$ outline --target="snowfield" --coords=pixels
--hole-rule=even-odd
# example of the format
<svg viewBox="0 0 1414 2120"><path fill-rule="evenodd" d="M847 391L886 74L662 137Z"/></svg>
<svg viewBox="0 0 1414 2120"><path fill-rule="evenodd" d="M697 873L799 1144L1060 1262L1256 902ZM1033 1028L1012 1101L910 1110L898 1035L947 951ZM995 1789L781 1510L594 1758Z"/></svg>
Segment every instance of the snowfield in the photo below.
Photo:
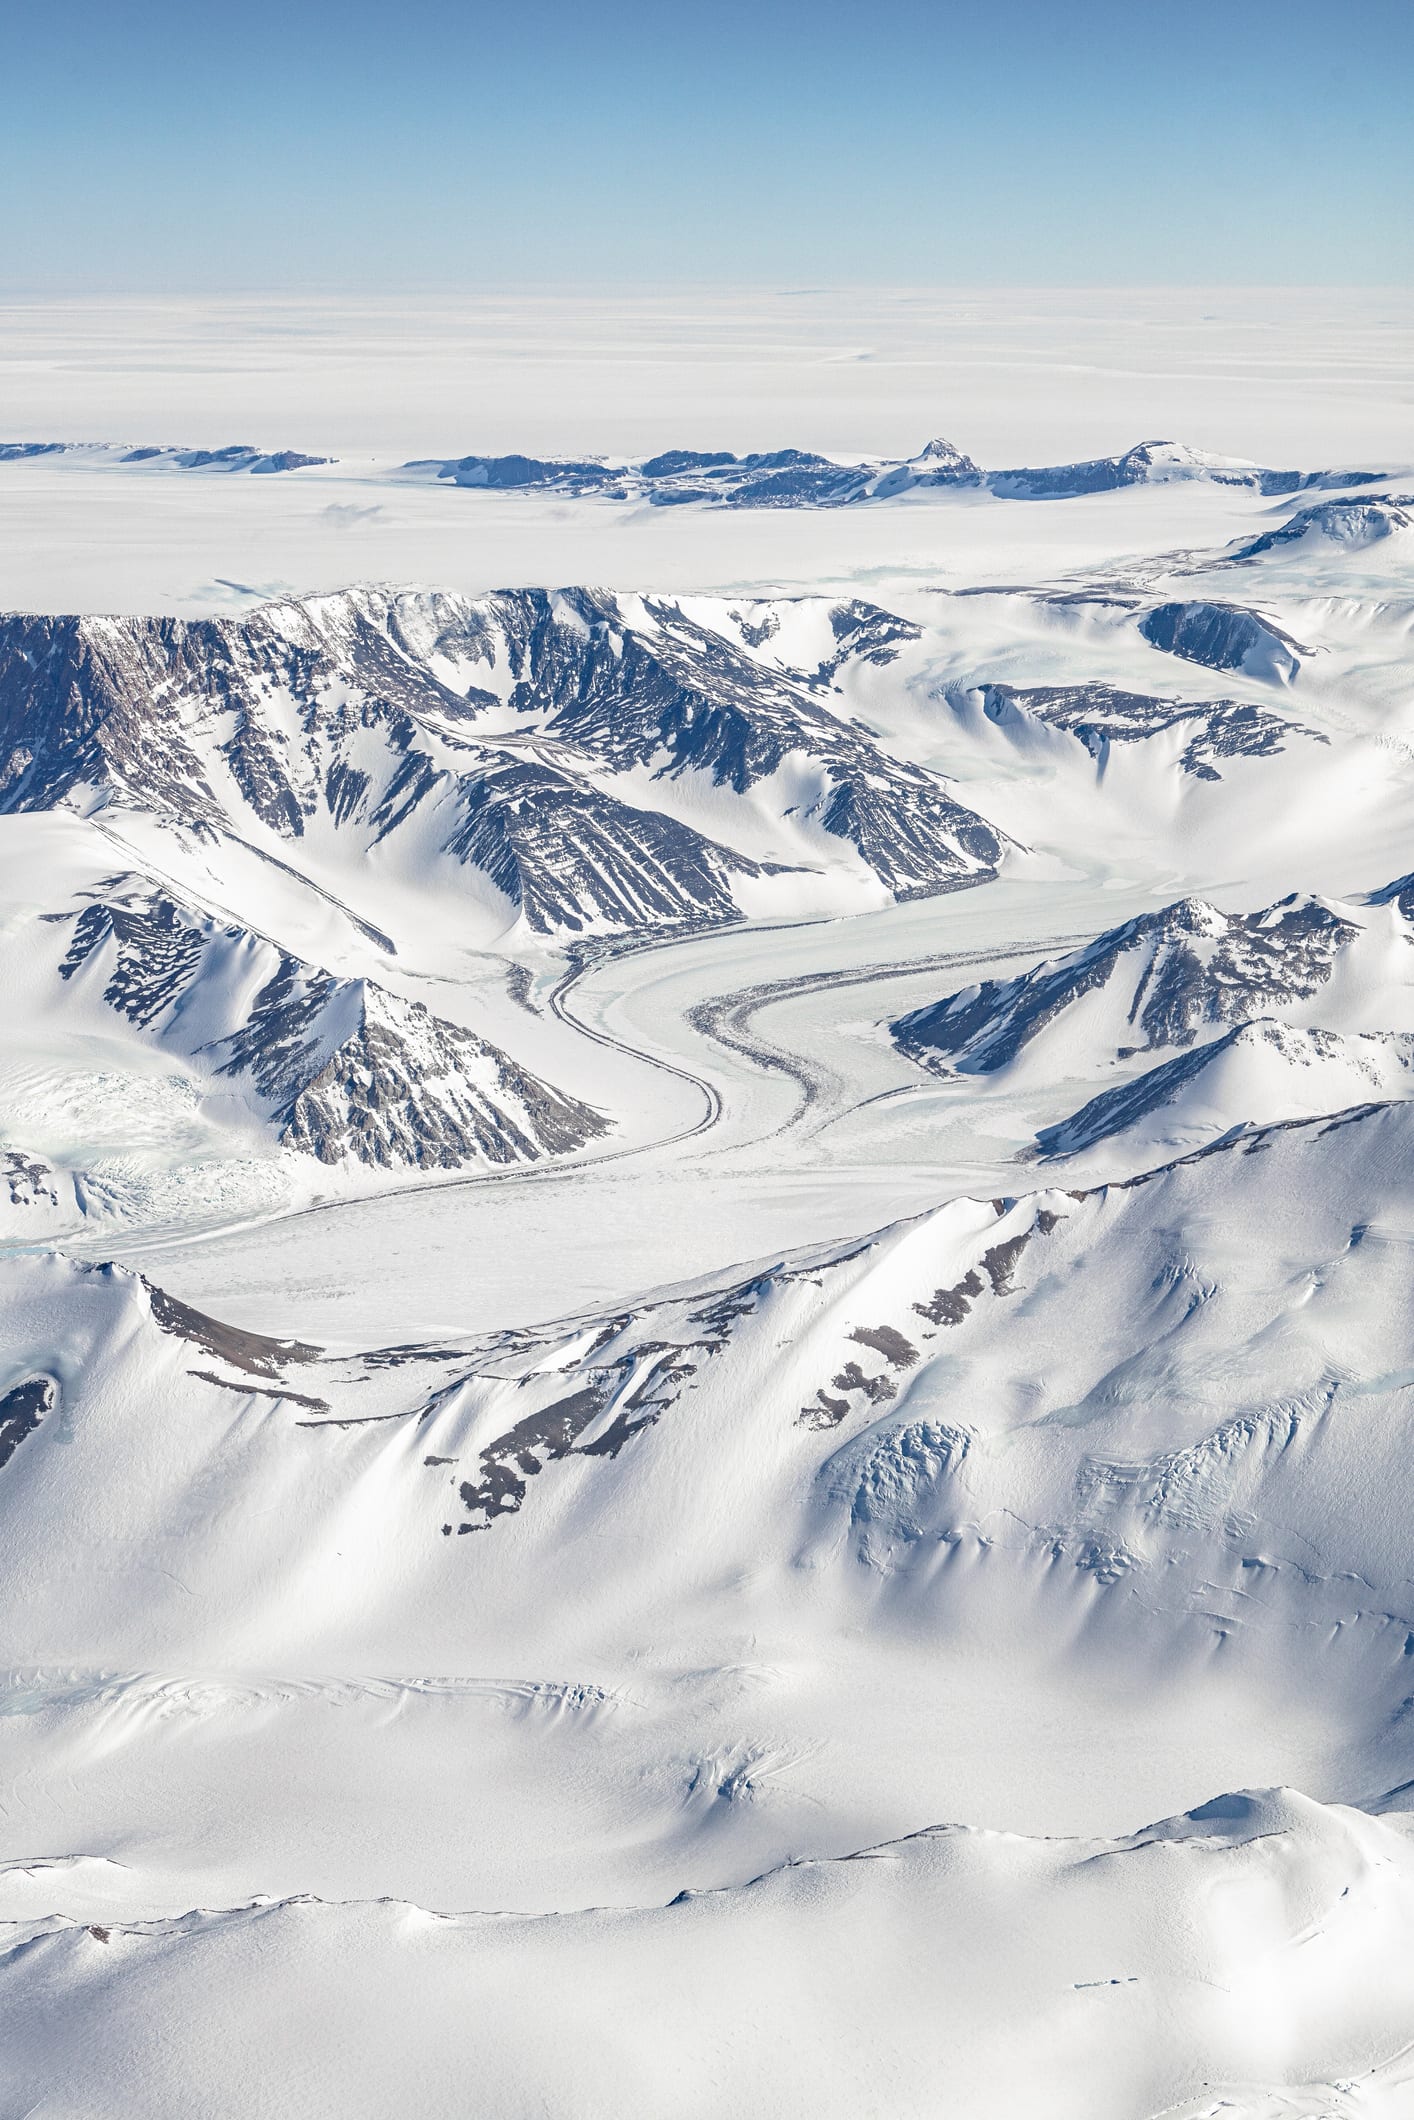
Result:
<svg viewBox="0 0 1414 2120"><path fill-rule="evenodd" d="M1414 2111L1414 1456L1414 542L1410 437L1347 426L1128 446L1157 406L1126 395L1129 434L988 415L919 451L897 412L866 455L837 411L811 432L685 425L540 415L526 393L464 436L320 423L311 397L230 406L231 446L182 383L169 432L125 382L68 443L41 386L0 467L12 585L0 629L0 2115L384 2120L390 2113L551 2120L1402 2120Z"/></svg>

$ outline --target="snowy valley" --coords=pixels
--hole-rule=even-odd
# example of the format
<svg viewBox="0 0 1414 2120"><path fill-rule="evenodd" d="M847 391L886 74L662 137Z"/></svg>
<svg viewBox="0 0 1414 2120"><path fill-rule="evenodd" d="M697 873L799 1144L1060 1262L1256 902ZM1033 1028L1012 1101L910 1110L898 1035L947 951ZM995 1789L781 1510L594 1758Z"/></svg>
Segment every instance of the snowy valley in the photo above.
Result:
<svg viewBox="0 0 1414 2120"><path fill-rule="evenodd" d="M382 506L559 512L577 536L661 538L665 580L445 582L425 568L291 591L35 599L0 628L0 1578L3 1582L0 2106L5 2114L664 2117L757 2111L773 2120L1395 2120L1414 2109L1414 1487L1408 1443L1414 1382L1414 472L1273 468L1171 443L1002 472L939 440L912 457L673 449L619 458L466 454L382 464L281 451L13 444L0 466L61 510L105 480L169 554L172 495L199 512L204 566L227 509ZM731 567L729 538L762 511L783 541L828 510L854 566Z"/></svg>

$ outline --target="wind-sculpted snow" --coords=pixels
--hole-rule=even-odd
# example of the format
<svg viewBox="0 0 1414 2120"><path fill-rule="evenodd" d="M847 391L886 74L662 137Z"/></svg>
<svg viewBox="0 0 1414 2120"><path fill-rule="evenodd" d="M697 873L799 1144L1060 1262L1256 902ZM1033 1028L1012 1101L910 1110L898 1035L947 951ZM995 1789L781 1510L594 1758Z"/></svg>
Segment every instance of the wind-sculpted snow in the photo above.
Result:
<svg viewBox="0 0 1414 2120"><path fill-rule="evenodd" d="M1238 758L1270 758L1282 752L1293 738L1326 744L1330 740L1319 732L1302 728L1254 705L1233 700L1188 701L1132 692L1101 683L1021 687L995 683L980 687L983 710L988 719L1003 725L1020 714L1071 734L1103 765L1113 744L1135 744L1174 730L1184 743L1177 762L1185 773L1212 782L1222 778L1222 762Z"/></svg>
<svg viewBox="0 0 1414 2120"><path fill-rule="evenodd" d="M48 916L73 925L58 975L79 994L99 988L106 1005L153 1038L199 1064L213 1079L239 1085L283 1145L333 1164L347 1158L384 1167L447 1168L472 1163L504 1164L577 1149L604 1131L605 1120L579 1100L546 1085L484 1040L367 981L342 979L300 961L247 929L223 925L135 876L117 876L77 914Z"/></svg>
<svg viewBox="0 0 1414 2120"><path fill-rule="evenodd" d="M723 816L693 788L749 796L774 779L792 791L773 798L793 849L828 860L848 850L895 898L926 894L992 875L1004 837L956 800L939 774L892 754L830 703L844 667L885 665L919 628L863 603L806 605L817 660L801 668L768 651L791 606L695 604L522 590L475 601L428 593L360 593L267 607L239 621L9 620L0 629L0 807L19 812L105 800L149 811L198 831L333 841L353 860L377 847L402 860L481 869L508 910L542 933L669 925L739 918L736 883L798 868L720 842L671 810L672 799ZM759 796L740 824L759 838Z"/></svg>
<svg viewBox="0 0 1414 2120"><path fill-rule="evenodd" d="M1356 909L1341 910L1319 898L1292 896L1256 914L1226 914L1199 900L1184 900L1126 923L1058 961L1041 964L1016 979L984 982L895 1020L890 1029L902 1049L926 1064L946 1063L963 1072L989 1073L1011 1066L1034 1041L1042 1038L1052 1066L1062 1048L1089 1068L1109 1059L1190 1046L1238 1024L1319 1001L1342 954L1351 952L1363 932Z"/></svg>
<svg viewBox="0 0 1414 2120"><path fill-rule="evenodd" d="M297 2094L310 2112L364 2116L399 2110L414 2080L422 2113L479 2109L500 2115L758 2112L790 2120L878 2111L905 2120L956 2116L1045 2114L1048 2120L1356 2115L1395 2120L1414 2086L1400 1968L1414 1942L1414 1856L1404 1824L1313 1801L1288 1788L1235 1791L1116 1838L1034 1838L939 1824L838 1859L784 1860L734 1889L532 1919L384 1900L336 1901L305 1895L145 1922L17 1922L4 1985L16 2027L0 2075L16 2112L49 2098L125 2120L182 2120L196 2108L278 2112ZM232 1998L264 2029L259 2040L238 2037Z"/></svg>

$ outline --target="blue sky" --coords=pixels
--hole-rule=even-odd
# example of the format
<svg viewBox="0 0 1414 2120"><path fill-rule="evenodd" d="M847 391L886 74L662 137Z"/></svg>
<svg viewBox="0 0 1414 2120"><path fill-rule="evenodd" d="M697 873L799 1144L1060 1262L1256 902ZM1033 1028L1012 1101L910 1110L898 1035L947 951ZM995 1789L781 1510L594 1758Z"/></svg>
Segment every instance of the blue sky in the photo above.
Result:
<svg viewBox="0 0 1414 2120"><path fill-rule="evenodd" d="M664 7L633 0L508 0L505 6L306 0L218 7L209 0L4 0L1 52L8 89L0 150L0 282L12 291L473 288L490 283L563 281L1038 285L1408 283L1414 267L1414 10L1412 1L1075 0L1075 4L741 0Z"/></svg>

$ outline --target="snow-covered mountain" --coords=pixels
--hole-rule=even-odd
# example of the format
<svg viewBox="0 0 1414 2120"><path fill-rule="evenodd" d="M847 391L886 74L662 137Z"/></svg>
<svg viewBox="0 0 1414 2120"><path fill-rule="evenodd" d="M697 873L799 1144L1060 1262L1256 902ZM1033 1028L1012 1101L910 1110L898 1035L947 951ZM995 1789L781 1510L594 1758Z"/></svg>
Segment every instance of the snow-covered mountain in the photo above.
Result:
<svg viewBox="0 0 1414 2120"><path fill-rule="evenodd" d="M489 1040L370 979L333 975L241 924L182 900L147 876L127 872L78 890L67 907L25 919L7 905L0 929L0 973L15 1014L0 1055L5 1146L0 1152L0 1237L24 1243L153 1212L218 1207L223 1198L269 1208L312 1189L300 1166L326 1167L348 1184L376 1171L402 1177L537 1164L582 1149L609 1130L606 1117L583 1099L556 1087Z"/></svg>
<svg viewBox="0 0 1414 2120"><path fill-rule="evenodd" d="M1331 498L1296 510L1283 524L1240 543L1227 557L1234 563L1250 561L1294 546L1318 549L1323 544L1362 549L1392 538L1414 543L1414 498L1407 495Z"/></svg>
<svg viewBox="0 0 1414 2120"><path fill-rule="evenodd" d="M986 468L941 435L908 457L867 456L839 458L800 446L751 451L673 447L640 457L537 455L519 451L481 452L361 465L347 473L360 483L388 487L435 481L471 491L610 500L662 507L703 506L739 509L821 509L977 491L1010 501L1052 501L1142 486L1209 484L1276 498L1376 484L1392 474L1354 469L1282 470L1168 441L1146 441L1111 456L1039 467ZM58 458L75 469L267 473L328 469L340 459L288 449L269 450L245 443L210 446L47 441L0 443L0 465Z"/></svg>
<svg viewBox="0 0 1414 2120"><path fill-rule="evenodd" d="M646 500L657 506L705 503L738 507L834 507L885 499L932 487L983 487L1003 499L1036 500L1066 498L1135 485L1199 480L1254 490L1269 496L1369 483L1384 474L1334 470L1302 472L1278 471L1171 442L1142 442L1120 455L1057 466L983 471L950 441L939 437L911 458L842 463L816 453L791 448L738 456L730 452L675 449L635 461L478 455L416 461L405 467L469 488L516 489Z"/></svg>
<svg viewBox="0 0 1414 2120"><path fill-rule="evenodd" d="M197 1064L216 1086L227 1082L244 1096L281 1144L333 1164L348 1159L380 1167L429 1169L507 1164L575 1150L604 1131L604 1119L577 1099L540 1081L488 1042L367 980L341 979L301 961L248 929L222 924L137 876L115 876L75 914L47 916L68 929L70 941L57 973L79 1003L96 996L145 1035Z"/></svg>
<svg viewBox="0 0 1414 2120"><path fill-rule="evenodd" d="M634 1635L732 1567L747 1568L728 1601L764 1617L777 1595L759 1571L805 1565L800 1609L777 1608L771 1627L831 1631L877 1599L944 1617L954 1597L984 1612L1016 1569L1037 1612L1063 1625L1072 1585L1097 1578L1134 1629L1211 1627L1186 1594L1200 1580L1219 1604L1240 1592L1245 1553L1264 1551L1292 1611L1318 1612L1352 1593L1292 1562L1306 1539L1328 1546L1321 1514L1329 1481L1394 1482L1380 1511L1343 1543L1366 1577L1360 1596L1396 1595L1403 1574L1401 1377L1410 1326L1399 1247L1361 1257L1351 1229L1370 1230L1398 1199L1414 1153L1414 1105L1374 1103L1341 1118L1269 1127L1117 1186L950 1202L861 1238L815 1246L678 1293L629 1299L609 1311L438 1346L337 1354L215 1322L126 1271L37 1256L8 1261L1 1275L13 1382L49 1377L65 1421L31 1430L0 1497L7 1524L69 1512L102 1532L57 1604L70 1564L57 1553L38 1570L8 1538L0 1562L8 1608L33 1650L126 1669L137 1652L218 1664L237 1650L253 1575L302 1576L329 1542L352 1541L366 1586L359 1605L287 1603L281 1653L324 1669L351 1653L375 1665L391 1624L427 1668L455 1668L467 1610L515 1664L563 1662L579 1623L575 1600L602 1567L599 1525L635 1521L617 1624ZM181 1522L231 1419L241 1423L220 1525L183 1585L142 1581L144 1551ZM1308 1330L1272 1351L1289 1272L1268 1286L1257 1267L1280 1258L1327 1262ZM697 1503L668 1548L655 1537L656 1495L689 1482ZM960 1542L981 1571L952 1587L937 1565ZM523 1585L550 1572L567 1595L548 1607L525 1599ZM1013 1523L986 1563L978 1526L1004 1511ZM1028 1576L1028 1553L1065 1561L1062 1577ZM1330 1464L1302 1461L1331 1417ZM273 1481L298 1505L276 1518L265 1503ZM361 1521L348 1513L357 1489L378 1499Z"/></svg>
<svg viewBox="0 0 1414 2120"><path fill-rule="evenodd" d="M206 622L16 619L0 624L0 807L14 812L107 801L141 809L194 829L289 843L345 864L370 858L455 888L458 869L478 870L504 914L542 932L600 931L740 917L737 885L852 855L854 872L899 899L991 876L1004 838L954 798L940 775L886 751L833 705L832 685L847 664L887 662L917 629L863 603L808 606L803 627L820 659L804 668L761 653L791 607L615 598L585 591L507 592L483 599L372 591L265 607L243 619ZM740 841L774 841L795 860L763 859ZM690 819L721 821L720 840Z"/></svg>
<svg viewBox="0 0 1414 2120"><path fill-rule="evenodd" d="M1143 1157L1193 1147L1238 1128L1338 1112L1355 1106L1414 1095L1414 1034L1344 1034L1317 1028L1298 1029L1276 1020L1259 1019L1240 1024L1220 1037L1183 1052L1089 1101L1068 1119L1040 1130L1039 1145L1047 1155L1067 1155L1122 1137L1126 1153Z"/></svg>
<svg viewBox="0 0 1414 2120"><path fill-rule="evenodd" d="M987 473L989 489L1004 499L1037 500L1061 499L1137 485L1200 481L1254 490L1268 496L1287 495L1312 488L1330 488L1371 483L1382 474L1346 470L1280 471L1173 442L1153 441L1136 444L1123 454L1064 465Z"/></svg>
<svg viewBox="0 0 1414 2120"><path fill-rule="evenodd" d="M1150 610L1139 620L1139 631L1152 647L1218 671L1239 671L1255 677L1288 682L1296 676L1306 651L1270 617L1237 605L1197 599L1165 603Z"/></svg>
<svg viewBox="0 0 1414 2120"><path fill-rule="evenodd" d="M1138 693L1100 682L1020 687L995 682L976 688L985 717L1003 727L1030 719L1073 736L1103 766L1113 745L1134 745L1173 731L1183 741L1177 762L1183 772L1201 780L1221 780L1224 761L1240 758L1269 758L1283 751L1292 740L1329 743L1321 732L1304 729L1253 704L1233 700L1193 701Z"/></svg>
<svg viewBox="0 0 1414 2120"><path fill-rule="evenodd" d="M1414 2096L1414 1718L1410 1717L1414 885L1408 508L1361 474L1279 473L1162 444L1041 472L990 473L942 441L904 461L668 450L632 463L497 457L281 465L246 451L59 450L13 460L16 571L42 610L100 563L126 616L0 619L0 1759L0 2114L541 2120L940 2120L1403 2120ZM458 590L286 586L433 575ZM636 591L544 587L613 573Z"/></svg>
<svg viewBox="0 0 1414 2120"><path fill-rule="evenodd" d="M1024 1057L1032 1071L1079 1076L1136 1055L1187 1049L1265 1016L1305 1025L1360 1029L1406 992L1414 996L1414 934L1397 906L1379 912L1295 893L1256 914L1228 914L1201 900L1183 900L1130 920L1058 960L1044 962L1018 977L973 985L893 1021L891 1032L902 1049L926 1065L986 1074L1011 1067Z"/></svg>
<svg viewBox="0 0 1414 2120"><path fill-rule="evenodd" d="M837 507L934 487L978 486L982 477L973 461L947 440L938 437L911 459L841 463L814 452L791 448L735 456L732 452L673 449L633 462L535 458L518 454L419 460L403 467L469 488L514 489L644 500L661 507L700 503L752 508Z"/></svg>

